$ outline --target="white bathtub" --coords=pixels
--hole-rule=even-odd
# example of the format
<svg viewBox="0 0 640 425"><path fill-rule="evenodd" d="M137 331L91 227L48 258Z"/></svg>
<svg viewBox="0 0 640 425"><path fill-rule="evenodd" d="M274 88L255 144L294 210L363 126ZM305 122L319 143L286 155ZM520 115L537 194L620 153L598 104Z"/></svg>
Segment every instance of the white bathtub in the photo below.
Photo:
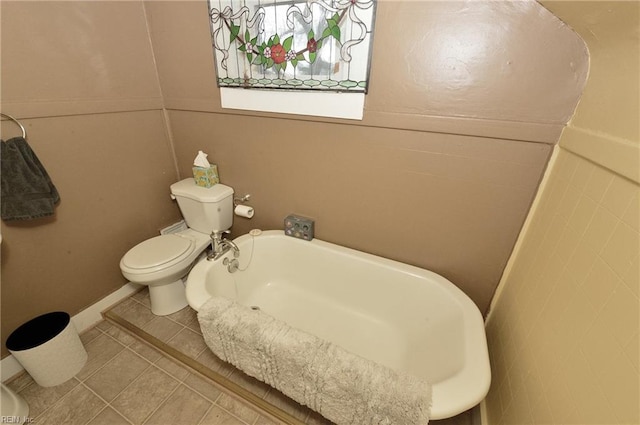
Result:
<svg viewBox="0 0 640 425"><path fill-rule="evenodd" d="M335 343L354 353L392 368L413 374L433 384L433 399L431 419L441 419L454 416L478 404L487 394L490 383L490 370L483 319L476 305L457 287L441 276L429 271L315 239L310 242L286 236L282 231L264 231L258 236L244 235L234 240L240 249L240 270L230 274L222 260L212 261L203 260L196 264L187 278L186 292L189 305L197 311L212 295L226 297L248 306L255 306L290 325ZM230 252L224 256L234 258Z"/></svg>

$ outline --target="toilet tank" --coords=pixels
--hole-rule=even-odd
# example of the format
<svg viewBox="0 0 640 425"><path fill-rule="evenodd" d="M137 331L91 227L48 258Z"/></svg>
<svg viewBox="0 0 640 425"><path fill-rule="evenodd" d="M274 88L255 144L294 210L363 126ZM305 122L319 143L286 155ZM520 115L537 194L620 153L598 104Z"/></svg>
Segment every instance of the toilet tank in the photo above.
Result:
<svg viewBox="0 0 640 425"><path fill-rule="evenodd" d="M209 234L215 230L226 230L232 227L233 213L233 188L221 184L217 184L209 188L207 188L196 185L193 178L188 178L175 183L170 186L171 192L177 201L182 214L188 227L199 232Z"/></svg>

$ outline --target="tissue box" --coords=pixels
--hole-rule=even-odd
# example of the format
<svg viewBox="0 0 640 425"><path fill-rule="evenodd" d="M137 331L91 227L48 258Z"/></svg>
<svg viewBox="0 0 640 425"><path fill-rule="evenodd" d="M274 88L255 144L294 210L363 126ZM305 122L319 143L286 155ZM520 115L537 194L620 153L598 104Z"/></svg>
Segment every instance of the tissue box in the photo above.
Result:
<svg viewBox="0 0 640 425"><path fill-rule="evenodd" d="M193 172L193 176L196 184L203 187L209 188L216 184L220 182L219 176L218 174L217 165L213 164L208 167L200 167L196 166L192 167Z"/></svg>

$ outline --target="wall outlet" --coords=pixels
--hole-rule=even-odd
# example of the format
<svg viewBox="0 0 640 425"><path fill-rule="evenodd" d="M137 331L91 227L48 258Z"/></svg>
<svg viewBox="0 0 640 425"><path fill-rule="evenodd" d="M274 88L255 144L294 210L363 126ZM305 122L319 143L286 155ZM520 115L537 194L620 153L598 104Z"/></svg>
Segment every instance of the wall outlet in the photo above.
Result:
<svg viewBox="0 0 640 425"><path fill-rule="evenodd" d="M310 241L314 236L314 220L309 218L295 215L288 215L284 220L284 231L286 235Z"/></svg>

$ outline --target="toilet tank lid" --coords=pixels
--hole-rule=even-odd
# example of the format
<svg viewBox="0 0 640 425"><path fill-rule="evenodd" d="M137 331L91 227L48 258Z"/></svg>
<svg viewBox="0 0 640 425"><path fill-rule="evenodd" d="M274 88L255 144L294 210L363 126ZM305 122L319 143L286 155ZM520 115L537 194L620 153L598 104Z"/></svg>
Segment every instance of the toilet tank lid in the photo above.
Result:
<svg viewBox="0 0 640 425"><path fill-rule="evenodd" d="M174 196L180 196L203 202L218 202L228 197L233 195L233 190L231 187L221 184L216 184L209 188L196 185L194 178L188 178L175 183L170 186L171 192Z"/></svg>

